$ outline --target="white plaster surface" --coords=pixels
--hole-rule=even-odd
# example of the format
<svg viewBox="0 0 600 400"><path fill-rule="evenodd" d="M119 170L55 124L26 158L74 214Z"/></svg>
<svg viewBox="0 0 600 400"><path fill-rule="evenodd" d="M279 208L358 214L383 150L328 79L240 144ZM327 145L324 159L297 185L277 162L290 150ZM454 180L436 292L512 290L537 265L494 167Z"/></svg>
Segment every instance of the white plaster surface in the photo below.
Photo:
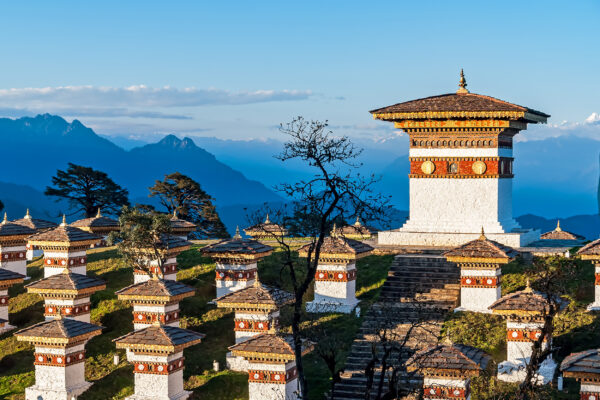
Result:
<svg viewBox="0 0 600 400"><path fill-rule="evenodd" d="M581 386L580 391L582 392L586 392L599 393L600 395L600 385L588 384L582 383ZM600 396L596 399L600 400Z"/></svg>
<svg viewBox="0 0 600 400"><path fill-rule="evenodd" d="M29 261L33 260L33 259L38 257L43 256L44 253L43 250L37 249L35 250L27 250L26 253L26 259Z"/></svg>
<svg viewBox="0 0 600 400"><path fill-rule="evenodd" d="M85 363L81 362L64 367L58 366L35 365L35 386L39 389L47 389L59 391L68 390L73 387L78 387L85 383L84 371Z"/></svg>
<svg viewBox="0 0 600 400"><path fill-rule="evenodd" d="M228 352L226 356L226 362L227 368L234 371L243 372L247 372L249 363L243 357L235 356L230 352Z"/></svg>
<svg viewBox="0 0 600 400"><path fill-rule="evenodd" d="M134 373L134 394L126 399L134 400L172 400L187 399L191 393L183 389L183 370L179 370L175 372L167 375Z"/></svg>
<svg viewBox="0 0 600 400"><path fill-rule="evenodd" d="M217 298L236 291L249 287L253 285L255 281L254 278L246 281L222 280L216 280L216 294Z"/></svg>
<svg viewBox="0 0 600 400"><path fill-rule="evenodd" d="M134 323L134 330L139 330L144 329L153 325L154 324L148 323L149 324L141 323ZM164 324L161 325L166 326L179 327L179 320L175 320Z"/></svg>
<svg viewBox="0 0 600 400"><path fill-rule="evenodd" d="M501 287L499 286L494 288L481 288L461 287L461 294L460 311L470 311L482 313L490 313L489 306L501 297Z"/></svg>
<svg viewBox="0 0 600 400"><path fill-rule="evenodd" d="M496 277L501 276L501 269L499 268L497 269L461 269L460 273L462 277L463 276L481 276Z"/></svg>
<svg viewBox="0 0 600 400"><path fill-rule="evenodd" d="M7 261L1 262L1 268L2 268L27 276L26 263L26 258L22 259L24 260Z"/></svg>
<svg viewBox="0 0 600 400"><path fill-rule="evenodd" d="M179 309L179 305L177 302L176 304L162 305L149 305L133 304L133 310L137 312L137 311L142 312L149 312L164 313L174 311Z"/></svg>
<svg viewBox="0 0 600 400"><path fill-rule="evenodd" d="M39 400L40 398L44 400L71 400L74 398L76 398L92 386L92 383L87 382L83 382L82 384L63 390L56 390L41 388L36 385L29 387L25 389L25 400Z"/></svg>
<svg viewBox="0 0 600 400"><path fill-rule="evenodd" d="M45 266L43 267L44 273L44 278L45 278L62 273L63 273L65 267L61 266ZM86 275L87 271L86 269L86 265L78 265L80 266L70 267L68 268L70 272L79 274Z"/></svg>
<svg viewBox="0 0 600 400"><path fill-rule="evenodd" d="M498 365L498 371L497 378L502 381L509 382L522 382L526 376L526 365L522 363L515 363L508 361L504 361ZM545 385L552 381L557 365L554 360L549 357L542 362L537 372L533 379L534 382L539 385Z"/></svg>
<svg viewBox="0 0 600 400"><path fill-rule="evenodd" d="M433 232L426 232L410 231L403 228L396 230L378 232L378 244L383 245L429 246L452 247L456 247L481 237L481 226L477 232L467 233ZM530 230L524 229L519 232L515 232L494 234L489 234L486 230L486 237L490 239L511 247L525 247L526 245L539 240L540 234L540 230Z"/></svg>

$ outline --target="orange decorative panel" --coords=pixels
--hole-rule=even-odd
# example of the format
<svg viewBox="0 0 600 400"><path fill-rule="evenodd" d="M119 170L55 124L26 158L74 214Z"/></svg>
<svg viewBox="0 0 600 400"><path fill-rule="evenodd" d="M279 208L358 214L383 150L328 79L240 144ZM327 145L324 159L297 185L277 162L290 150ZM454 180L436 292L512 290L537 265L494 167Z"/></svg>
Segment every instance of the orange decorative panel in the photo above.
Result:
<svg viewBox="0 0 600 400"><path fill-rule="evenodd" d="M184 357L175 360L168 363L150 363L138 362L134 363L134 373L154 374L161 375L167 375L181 369L183 369L184 365Z"/></svg>
<svg viewBox="0 0 600 400"><path fill-rule="evenodd" d="M253 269L254 270L216 270L216 280L223 280L242 281L255 279L257 270Z"/></svg>
<svg viewBox="0 0 600 400"><path fill-rule="evenodd" d="M264 332L268 331L271 327L271 322L269 321L248 320L242 319L234 319L234 331L257 332Z"/></svg>
<svg viewBox="0 0 600 400"><path fill-rule="evenodd" d="M65 355L61 355L41 353L34 353L34 365L59 366L67 366L75 364L84 361L85 355L85 351L78 352L72 353Z"/></svg>
<svg viewBox="0 0 600 400"><path fill-rule="evenodd" d="M297 369L294 367L284 372L273 371L253 370L249 370L249 382L264 383L269 383L284 384L293 380L297 378L298 374Z"/></svg>
<svg viewBox="0 0 600 400"><path fill-rule="evenodd" d="M455 387L435 386L424 386L423 391L423 395L425 398L444 399L467 399L469 395L469 390L464 388Z"/></svg>
<svg viewBox="0 0 600 400"><path fill-rule="evenodd" d="M44 258L44 265L49 266L60 266L65 267L81 266L86 265L87 261L87 256L79 256L81 257L67 258Z"/></svg>
<svg viewBox="0 0 600 400"><path fill-rule="evenodd" d="M471 276L462 276L461 279L461 287L482 288L494 288L499 285L500 281L499 277L493 277Z"/></svg>
<svg viewBox="0 0 600 400"><path fill-rule="evenodd" d="M84 304L79 304L75 306L65 306L45 305L44 316L55 316L59 315L67 317L72 317L90 313L91 303Z"/></svg>
<svg viewBox="0 0 600 400"><path fill-rule="evenodd" d="M133 319L134 323L146 323L150 324L156 322L163 324L171 323L175 321L179 320L180 316L179 310L175 310L167 313L161 313L145 312L133 311Z"/></svg>
<svg viewBox="0 0 600 400"><path fill-rule="evenodd" d="M24 251L4 251L0 252L0 260L3 262L8 262L21 260L25 260L26 258L26 252Z"/></svg>
<svg viewBox="0 0 600 400"><path fill-rule="evenodd" d="M541 331L537 330L513 329L507 329L507 341L515 341L519 342L534 341L538 340L542 333Z"/></svg>
<svg viewBox="0 0 600 400"><path fill-rule="evenodd" d="M348 271L337 271L317 270L315 274L315 281L325 281L346 282L351 281L356 279L356 269Z"/></svg>

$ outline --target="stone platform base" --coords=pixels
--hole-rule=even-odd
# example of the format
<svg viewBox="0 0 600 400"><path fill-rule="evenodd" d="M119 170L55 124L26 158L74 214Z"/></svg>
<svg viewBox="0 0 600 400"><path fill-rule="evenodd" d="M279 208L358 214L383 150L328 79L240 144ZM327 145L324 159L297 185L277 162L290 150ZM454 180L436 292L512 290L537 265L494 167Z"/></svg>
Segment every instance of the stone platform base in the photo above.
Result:
<svg viewBox="0 0 600 400"><path fill-rule="evenodd" d="M488 314L492 314L492 311L488 309L471 309L462 307L458 307L453 310L455 313L458 312L471 312Z"/></svg>
<svg viewBox="0 0 600 400"><path fill-rule="evenodd" d="M249 363L243 357L239 357L235 356L230 352L226 354L226 364L228 369L231 370L241 372L247 372L249 367Z"/></svg>
<svg viewBox="0 0 600 400"><path fill-rule="evenodd" d="M526 366L523 364L516 364L509 361L504 361L498 365L498 370L497 379L506 382L523 382L526 376ZM550 358L547 358L540 366L537 373L534 378L536 385L545 385L551 382L554 376L554 373L557 367L556 362Z"/></svg>
<svg viewBox="0 0 600 400"><path fill-rule="evenodd" d="M16 327L11 325L7 323L4 326L0 327L0 334L3 334L12 330L16 328Z"/></svg>
<svg viewBox="0 0 600 400"><path fill-rule="evenodd" d="M600 302L596 302L595 300L595 302L588 305L587 308L588 311L600 311Z"/></svg>
<svg viewBox="0 0 600 400"><path fill-rule="evenodd" d="M312 313L343 313L347 314L356 313L357 316L360 316L360 309L356 307L360 301L356 300L354 302L342 303L334 303L330 302L326 303L313 301L306 303L306 311Z"/></svg>
<svg viewBox="0 0 600 400"><path fill-rule="evenodd" d="M192 392L188 391L184 391L172 396L146 396L134 395L126 397L125 400L183 400L188 399Z"/></svg>
<svg viewBox="0 0 600 400"><path fill-rule="evenodd" d="M51 390L44 388L39 387L35 385L25 389L25 400L39 400L40 398L44 400L71 400L74 398L76 398L92 386L92 383L87 382L83 382L83 383L65 390Z"/></svg>
<svg viewBox="0 0 600 400"><path fill-rule="evenodd" d="M400 229L396 230L379 232L377 243L381 245L418 246L443 247L456 247L476 239L480 237L481 232L465 233L459 232L455 233L451 232L415 232ZM523 247L540 239L540 230L532 230L522 229L507 233L485 233L487 238L508 246L516 248Z"/></svg>

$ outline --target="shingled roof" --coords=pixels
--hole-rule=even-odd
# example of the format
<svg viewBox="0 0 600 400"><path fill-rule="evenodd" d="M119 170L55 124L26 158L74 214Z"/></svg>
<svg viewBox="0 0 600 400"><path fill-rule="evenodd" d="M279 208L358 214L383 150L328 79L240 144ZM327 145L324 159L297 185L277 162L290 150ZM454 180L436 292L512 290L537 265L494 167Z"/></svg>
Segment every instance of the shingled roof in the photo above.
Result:
<svg viewBox="0 0 600 400"><path fill-rule="evenodd" d="M88 228L93 231L95 230L102 231L116 231L120 230L120 226L118 221L102 215L99 207L96 217L94 217L77 220L70 224L70 226L81 228Z"/></svg>
<svg viewBox="0 0 600 400"><path fill-rule="evenodd" d="M270 246L262 243L256 240L242 238L239 233L239 229L237 229L236 234L232 239L223 240L205 247L201 249L201 252L209 256L223 256L230 255L234 256L241 255L250 255L258 257L263 257L269 255L274 249Z"/></svg>
<svg viewBox="0 0 600 400"><path fill-rule="evenodd" d="M72 319L53 319L30 326L20 330L14 334L19 341L29 341L36 342L45 341L64 344L79 341L76 339L83 339L98 335L104 327Z"/></svg>
<svg viewBox="0 0 600 400"><path fill-rule="evenodd" d="M263 223L255 224L243 230L247 235L255 237L275 236L283 236L287 235L288 231L282 226L278 224L271 222L268 213L264 222Z"/></svg>
<svg viewBox="0 0 600 400"><path fill-rule="evenodd" d="M215 300L218 307L223 308L243 308L254 307L262 309L271 310L277 309L286 304L293 302L294 298L293 294L274 287L261 284L257 279L254 285L234 292L229 293Z"/></svg>
<svg viewBox="0 0 600 400"><path fill-rule="evenodd" d="M229 347L234 356L241 356L249 359L279 361L286 362L295 360L295 355L292 345L291 337L284 337L273 334L261 334ZM306 352L310 348L306 348Z"/></svg>
<svg viewBox="0 0 600 400"><path fill-rule="evenodd" d="M8 287L18 283L23 283L25 276L21 274L12 271L4 268L0 268L0 287Z"/></svg>
<svg viewBox="0 0 600 400"><path fill-rule="evenodd" d="M53 275L25 285L29 293L58 293L71 294L90 293L107 288L106 287L106 282L102 280L86 275L69 272L67 268L62 273Z"/></svg>
<svg viewBox="0 0 600 400"><path fill-rule="evenodd" d="M581 378L588 376L600 376L600 349L592 349L571 354L563 360L560 366L560 369L566 377Z"/></svg>
<svg viewBox="0 0 600 400"><path fill-rule="evenodd" d="M344 237L336 234L336 228L334 227L333 231L334 235L332 236L325 237L320 250L320 258L327 258L345 256L346 258L355 259L367 255L373 250L373 247L365 243ZM307 257L310 248L313 244L308 244L301 247L298 251L299 257Z"/></svg>
<svg viewBox="0 0 600 400"><path fill-rule="evenodd" d="M527 313L540 314L548 310L549 306L548 296L545 294L532 289L528 280L527 286L524 290L511 293L502 297L489 306L489 309L498 314L510 314L513 312L523 312ZM558 302L563 300L557 299Z"/></svg>
<svg viewBox="0 0 600 400"><path fill-rule="evenodd" d="M162 326L152 325L152 326L129 333L113 340L116 344L117 348L126 348L134 350L154 350L158 352L164 352L173 353L198 343L205 337L205 335L194 331L170 326Z"/></svg>
<svg viewBox="0 0 600 400"><path fill-rule="evenodd" d="M196 224L179 218L176 211L175 210L170 220L170 225L172 230L176 232L177 231L185 231L190 232L196 229Z"/></svg>
<svg viewBox="0 0 600 400"><path fill-rule="evenodd" d="M600 259L600 238L594 241L587 244L578 250L577 254L581 256L582 259Z"/></svg>
<svg viewBox="0 0 600 400"><path fill-rule="evenodd" d="M370 237L377 232L377 229L366 225L363 225L358 216L353 224L348 224L342 227L337 229L337 233L343 236L350 238L366 238Z"/></svg>
<svg viewBox="0 0 600 400"><path fill-rule="evenodd" d="M14 223L8 222L6 213L4 213L4 218L0 225L0 237L17 236L21 236L25 237L34 234L35 230L26 226Z"/></svg>
<svg viewBox="0 0 600 400"><path fill-rule="evenodd" d="M58 227L40 232L29 237L28 242L34 245L41 245L49 243L71 243L82 242L82 244L89 242L90 244L100 242L101 237L72 226L67 225L65 218L63 215L63 222Z"/></svg>
<svg viewBox="0 0 600 400"><path fill-rule="evenodd" d="M40 219L32 218L28 208L26 214L23 218L12 221L12 223L20 225L26 226L36 231L52 228L58 226L56 223Z"/></svg>
<svg viewBox="0 0 600 400"><path fill-rule="evenodd" d="M486 369L491 360L490 356L481 350L470 346L459 344L445 345L440 344L428 347L417 352L407 361L407 370L412 371L418 370L428 374L435 375L437 371L460 376L478 376L481 371Z"/></svg>
<svg viewBox="0 0 600 400"><path fill-rule="evenodd" d="M560 220L558 220L556 228L553 230L542 234L540 237L543 240L577 240L577 241L585 239L585 237L571 232L565 231L560 227Z"/></svg>
<svg viewBox="0 0 600 400"><path fill-rule="evenodd" d="M154 300L171 301L176 298L179 299L192 296L195 294L195 289L180 282L160 279L155 276L152 279L128 286L116 292L115 292L120 300Z"/></svg>
<svg viewBox="0 0 600 400"><path fill-rule="evenodd" d="M457 262L485 260L498 263L507 263L516 257L519 253L512 248L504 245L492 240L488 239L482 231L481 236L477 239L466 243L458 247L448 251L443 254L448 261Z"/></svg>

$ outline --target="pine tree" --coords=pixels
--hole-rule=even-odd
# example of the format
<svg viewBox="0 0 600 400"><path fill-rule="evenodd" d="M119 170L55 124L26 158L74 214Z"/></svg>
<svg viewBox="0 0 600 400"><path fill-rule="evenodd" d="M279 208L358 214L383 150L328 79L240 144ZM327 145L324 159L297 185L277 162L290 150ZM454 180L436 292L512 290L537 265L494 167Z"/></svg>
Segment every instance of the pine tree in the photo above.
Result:
<svg viewBox="0 0 600 400"><path fill-rule="evenodd" d="M205 192L198 183L189 177L178 172L166 175L163 181L155 181L155 184L149 188L150 193L149 197L157 197L162 205L166 208L168 213L176 212L181 219L187 220L196 224L197 228L196 232L192 232L192 236L199 238L226 238L230 237L212 202L212 197Z"/></svg>
<svg viewBox="0 0 600 400"><path fill-rule="evenodd" d="M91 168L69 163L66 171L58 170L56 175L52 179L53 187L48 186L45 191L45 195L58 197L57 201L64 199L68 199L70 207L74 214L81 212L85 213L86 218L90 218L96 215L99 208L105 212L111 214L118 214L122 206L129 205L128 196L128 191L117 184L105 173Z"/></svg>

